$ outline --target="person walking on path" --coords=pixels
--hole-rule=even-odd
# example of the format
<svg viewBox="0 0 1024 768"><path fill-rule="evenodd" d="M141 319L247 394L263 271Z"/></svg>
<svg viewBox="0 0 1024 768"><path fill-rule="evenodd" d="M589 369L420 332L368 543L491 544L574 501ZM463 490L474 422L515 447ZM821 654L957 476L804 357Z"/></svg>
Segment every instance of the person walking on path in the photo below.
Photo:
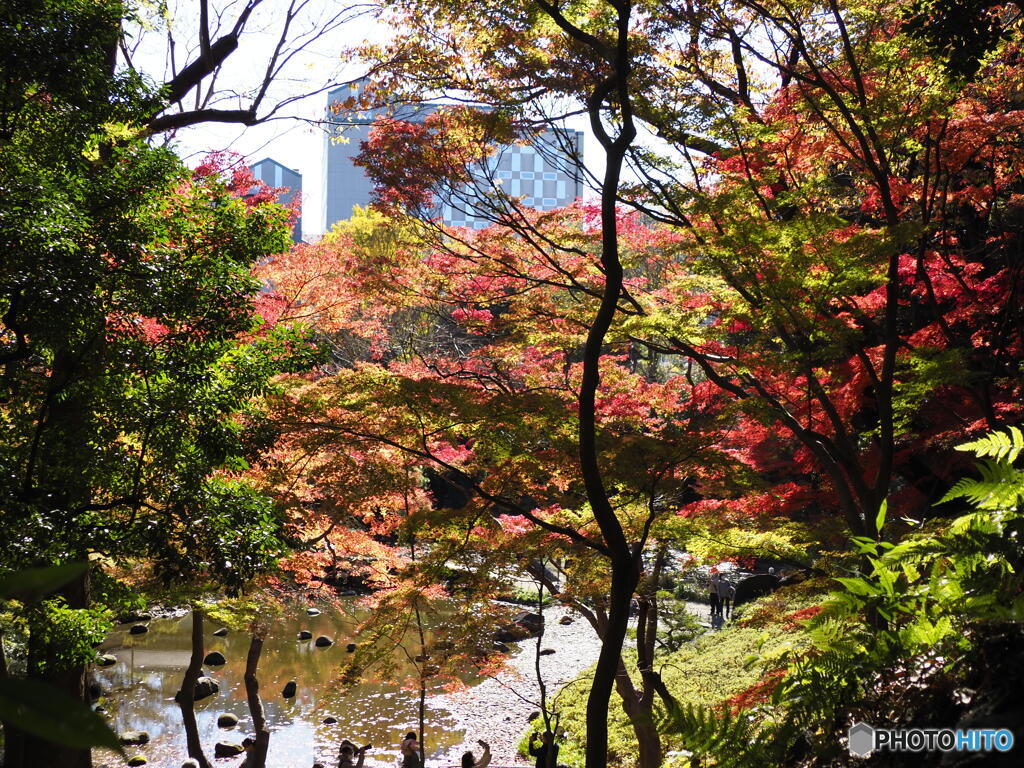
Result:
<svg viewBox="0 0 1024 768"><path fill-rule="evenodd" d="M461 768L486 768L489 764L491 760L491 754L489 744L481 739L477 742L481 747L483 751L478 762L471 750L464 753L461 759Z"/></svg>
<svg viewBox="0 0 1024 768"><path fill-rule="evenodd" d="M720 577L717 571L713 569L710 576L709 589L709 599L712 617L721 615L721 607L718 588Z"/></svg>
<svg viewBox="0 0 1024 768"><path fill-rule="evenodd" d="M736 592L736 588L723 576L719 576L717 587L717 591L720 604L719 609L719 615L723 615L724 609L724 618L729 618L731 613L732 601Z"/></svg>
<svg viewBox="0 0 1024 768"><path fill-rule="evenodd" d="M536 757L535 768L554 768L557 764L557 757L559 749L558 745L554 743L554 735L550 730L545 730L541 737L541 743L538 747L536 744L536 732L531 733L528 749L529 755Z"/></svg>
<svg viewBox="0 0 1024 768"><path fill-rule="evenodd" d="M400 745L400 749L403 760L401 764L401 768L421 768L420 755L419 756L420 746L415 732L408 732L405 736Z"/></svg>

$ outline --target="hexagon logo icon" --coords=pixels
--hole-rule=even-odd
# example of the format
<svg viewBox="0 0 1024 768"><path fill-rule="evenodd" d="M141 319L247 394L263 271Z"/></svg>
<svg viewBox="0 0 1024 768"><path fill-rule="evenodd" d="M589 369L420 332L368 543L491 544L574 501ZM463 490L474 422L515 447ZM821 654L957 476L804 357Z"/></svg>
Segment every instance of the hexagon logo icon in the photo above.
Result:
<svg viewBox="0 0 1024 768"><path fill-rule="evenodd" d="M875 730L871 725L861 722L856 722L848 729L848 740L849 750L852 755L860 757L866 757L870 755L873 750L874 744L874 734Z"/></svg>

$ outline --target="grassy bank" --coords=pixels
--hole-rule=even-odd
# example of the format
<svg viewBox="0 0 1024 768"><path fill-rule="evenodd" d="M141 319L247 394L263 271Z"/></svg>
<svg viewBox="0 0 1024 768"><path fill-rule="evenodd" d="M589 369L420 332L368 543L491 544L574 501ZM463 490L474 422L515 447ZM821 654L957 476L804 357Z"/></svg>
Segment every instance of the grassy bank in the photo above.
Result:
<svg viewBox="0 0 1024 768"><path fill-rule="evenodd" d="M787 648L805 645L805 637L800 628L800 614L820 601L820 585L806 584L779 592L743 607L736 620L717 631L708 631L675 652L659 656L658 663L665 683L681 704L702 704L706 706L729 706L762 681L765 673L773 668L772 659ZM583 765L586 701L592 678L592 670L560 691L556 700L565 734L559 758L559 763L576 768ZM617 695L613 694L609 714L609 765L627 768L634 765L637 745L632 728ZM662 733L663 749L668 753L682 748L677 737L667 731L663 708L656 704L656 718ZM626 649L626 664L637 683L635 651ZM685 759L678 757L666 760L666 766L685 766ZM520 745L524 755L528 733Z"/></svg>

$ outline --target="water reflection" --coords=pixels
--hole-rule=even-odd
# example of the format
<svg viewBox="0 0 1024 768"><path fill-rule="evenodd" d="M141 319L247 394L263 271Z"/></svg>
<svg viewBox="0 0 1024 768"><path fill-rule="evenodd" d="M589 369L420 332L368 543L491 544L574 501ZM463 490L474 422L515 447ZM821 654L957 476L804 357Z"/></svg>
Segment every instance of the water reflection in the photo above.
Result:
<svg viewBox="0 0 1024 768"><path fill-rule="evenodd" d="M343 692L336 681L342 666L352 658L345 645L360 640L353 632L361 617L351 604L342 611L326 610L313 618L297 607L270 627L260 659L258 676L267 725L271 732L267 768L310 768L317 759L329 766L336 765L338 744L344 738L375 745L366 760L366 766L394 766L399 758L398 743L405 731L417 730L416 669L401 648L395 648L392 660L398 679L386 679L370 670L361 683ZM180 710L174 699L189 661L191 617L151 621L147 634L130 635L126 625L111 635L101 649L118 657L118 665L94 671L105 692L105 704L116 732L148 731L151 743L138 749L153 766L177 768L187 756ZM219 626L208 621L205 630L205 651L221 651L227 663L219 667L204 666L203 673L218 681L219 692L194 704L198 729L205 753L214 765L233 768L244 758L213 760L214 744L220 740L240 744L245 736L254 736L244 685L244 671L250 639L245 632L232 632L221 638L211 634ZM464 736L444 710L428 706L427 739L429 753L439 754L462 742ZM313 640L299 641L296 634L303 629L333 638L334 646L317 648ZM238 727L226 730L217 727L217 717L229 712L239 719ZM285 684L294 679L299 684L295 698L286 701L281 694ZM417 654L418 641L408 636L410 655ZM327 717L336 718L337 724L323 724ZM107 758L112 766L121 761Z"/></svg>

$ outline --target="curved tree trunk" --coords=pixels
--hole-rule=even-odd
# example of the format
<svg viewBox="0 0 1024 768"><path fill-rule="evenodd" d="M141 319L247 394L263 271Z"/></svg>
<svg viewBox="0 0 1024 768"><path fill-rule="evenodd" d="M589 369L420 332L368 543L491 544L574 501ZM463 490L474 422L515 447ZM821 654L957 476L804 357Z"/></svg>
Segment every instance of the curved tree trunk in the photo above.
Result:
<svg viewBox="0 0 1024 768"><path fill-rule="evenodd" d="M630 3L625 2L618 6L616 43L602 52L610 68L609 74L597 85L587 101L590 123L605 153L606 166L601 188L601 266L605 279L601 302L588 333L583 351L583 368L578 401L580 466L588 501L605 543L611 562L611 586L609 596L607 624L586 708L587 738L585 760L586 768L606 768L608 737L607 715L611 696L626 634L632 597L639 580L641 542L631 546L618 520L604 484L599 458L597 427L596 398L601 376L600 367L605 339L617 312L623 288L623 269L620 261L617 213L618 189L625 156L636 134L632 118L629 90L630 63L629 45ZM616 102L622 120L618 133L613 139L605 127L603 113L605 102ZM569 34L587 41L587 37L570 24ZM563 16L560 24L565 30L568 23Z"/></svg>
<svg viewBox="0 0 1024 768"><path fill-rule="evenodd" d="M259 684L257 676L258 665L264 640L262 636L253 633L247 655L244 679L248 706L255 733L255 743L246 763L246 768L264 768L269 747L270 732L266 724L264 709L259 694Z"/></svg>
<svg viewBox="0 0 1024 768"><path fill-rule="evenodd" d="M660 736L655 725L653 714L653 691L645 690L637 691L623 663L616 678L616 688L621 698L623 709L629 719L638 743L637 768L658 768L662 761L662 752Z"/></svg>

